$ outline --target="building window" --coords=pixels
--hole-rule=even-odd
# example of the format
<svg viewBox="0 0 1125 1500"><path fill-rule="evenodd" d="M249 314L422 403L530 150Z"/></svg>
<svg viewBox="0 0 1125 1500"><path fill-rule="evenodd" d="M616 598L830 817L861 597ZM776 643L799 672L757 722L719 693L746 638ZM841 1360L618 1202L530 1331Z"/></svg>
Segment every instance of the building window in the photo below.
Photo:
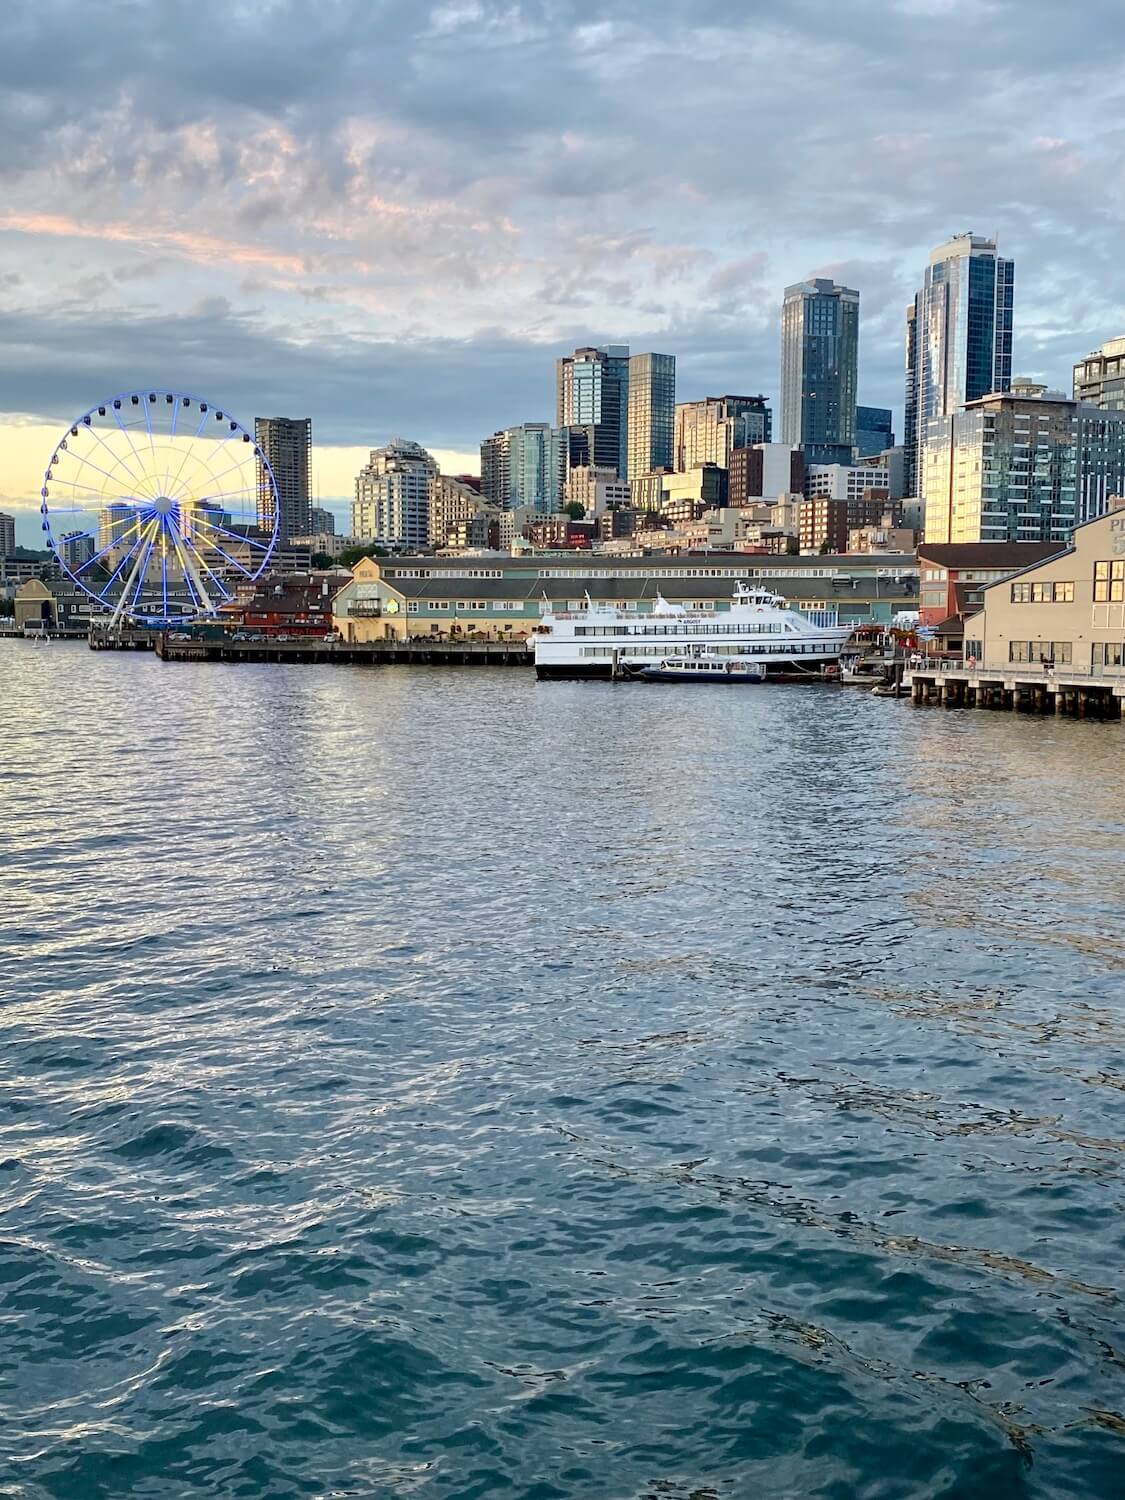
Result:
<svg viewBox="0 0 1125 1500"><path fill-rule="evenodd" d="M1015 604L1060 602L1074 603L1074 582L1024 583L1011 584L1011 602Z"/></svg>
<svg viewBox="0 0 1125 1500"><path fill-rule="evenodd" d="M1032 641L1011 641L1009 648L1009 660L1013 663L1038 663L1049 659L1057 665L1070 665L1072 660L1072 643L1056 641L1036 640Z"/></svg>
<svg viewBox="0 0 1125 1500"><path fill-rule="evenodd" d="M429 605L430 613L449 612L449 602L445 600L432 600Z"/></svg>
<svg viewBox="0 0 1125 1500"><path fill-rule="evenodd" d="M1095 603L1118 602L1125 601L1125 559L1095 562L1093 599Z"/></svg>
<svg viewBox="0 0 1125 1500"><path fill-rule="evenodd" d="M419 612L419 601L415 600L407 600L407 612L415 614Z"/></svg>
<svg viewBox="0 0 1125 1500"><path fill-rule="evenodd" d="M1118 642L1110 643L1095 643L1091 648L1091 665L1095 668L1120 668L1125 662L1125 645Z"/></svg>

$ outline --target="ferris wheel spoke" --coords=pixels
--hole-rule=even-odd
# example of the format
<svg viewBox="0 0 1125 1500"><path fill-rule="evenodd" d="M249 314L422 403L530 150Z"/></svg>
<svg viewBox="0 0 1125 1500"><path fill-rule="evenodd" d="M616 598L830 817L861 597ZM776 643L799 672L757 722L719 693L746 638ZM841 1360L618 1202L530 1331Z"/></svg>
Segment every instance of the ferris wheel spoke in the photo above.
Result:
<svg viewBox="0 0 1125 1500"><path fill-rule="evenodd" d="M252 578L256 576L253 570L245 566L239 561L228 553L212 539L205 539L207 546L212 549L229 564L248 578Z"/></svg>
<svg viewBox="0 0 1125 1500"><path fill-rule="evenodd" d="M196 525L204 525L214 532L258 550L266 552L272 550L270 544L253 540L207 519L204 515L199 515L194 518Z"/></svg>
<svg viewBox="0 0 1125 1500"><path fill-rule="evenodd" d="M145 472L145 466L136 447L133 442L132 436L128 428L122 421L120 407L114 406L114 414L117 425L125 437L142 474Z"/></svg>
<svg viewBox="0 0 1125 1500"><path fill-rule="evenodd" d="M86 466L101 474L115 486L119 485L119 480L84 455L75 454L73 454L80 466ZM94 488L91 493L100 494L102 498L109 502L110 498L104 491ZM58 482L77 485L78 481L66 480L62 480ZM125 495L118 495L118 499L123 499ZM67 452L73 453L72 449ZM88 488L86 485L81 488Z"/></svg>
<svg viewBox="0 0 1125 1500"><path fill-rule="evenodd" d="M143 540L143 534L137 536L129 550L121 560L100 591L95 589L96 596L100 598L107 604L112 596L108 593L137 551Z"/></svg>
<svg viewBox="0 0 1125 1500"><path fill-rule="evenodd" d="M215 446L213 451L209 456L205 453L196 453L197 462L204 468L213 479L213 463L215 456L234 436L238 435L239 429L235 428L227 433Z"/></svg>
<svg viewBox="0 0 1125 1500"><path fill-rule="evenodd" d="M108 453L115 464L120 465L133 481L138 482L143 478L143 474L137 474L126 461L123 455L117 455L97 430L91 424L87 429L100 445Z"/></svg>
<svg viewBox="0 0 1125 1500"><path fill-rule="evenodd" d="M170 482L166 491L170 495L176 494L179 498L177 489L187 460L193 454L195 441L200 439L204 427L206 423L208 413L205 409L201 414L199 423L190 441L185 444L184 448L176 474Z"/></svg>
<svg viewBox="0 0 1125 1500"><path fill-rule="evenodd" d="M103 548L73 571L72 576L76 577L117 547L121 546L135 532L139 530L142 524L139 516L130 528L119 536L114 538Z"/></svg>

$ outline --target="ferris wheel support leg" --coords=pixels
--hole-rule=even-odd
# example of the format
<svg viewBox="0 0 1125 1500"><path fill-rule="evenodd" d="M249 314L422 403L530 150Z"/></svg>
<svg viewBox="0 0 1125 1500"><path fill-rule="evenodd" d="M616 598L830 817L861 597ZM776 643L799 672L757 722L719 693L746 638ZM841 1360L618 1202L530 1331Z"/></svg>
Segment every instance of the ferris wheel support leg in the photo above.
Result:
<svg viewBox="0 0 1125 1500"><path fill-rule="evenodd" d="M216 608L211 599L203 582L197 566L190 555L190 548L185 539L177 538L178 547L185 570L189 575L201 601L209 613L214 613Z"/></svg>
<svg viewBox="0 0 1125 1500"><path fill-rule="evenodd" d="M139 545L136 559L126 581L113 612L109 624L110 629L116 628L125 612L126 601L130 598L140 570L147 560L150 537L146 533L152 529L146 526L139 539Z"/></svg>

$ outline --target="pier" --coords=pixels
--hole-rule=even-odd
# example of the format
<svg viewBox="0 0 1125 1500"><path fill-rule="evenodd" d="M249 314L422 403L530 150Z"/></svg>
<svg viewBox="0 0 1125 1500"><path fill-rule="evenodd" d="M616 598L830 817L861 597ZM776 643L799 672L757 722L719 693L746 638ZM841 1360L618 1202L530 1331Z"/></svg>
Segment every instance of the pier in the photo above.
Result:
<svg viewBox="0 0 1125 1500"><path fill-rule="evenodd" d="M1033 666L1001 668L971 668L932 663L903 673L903 690L915 705L940 704L946 707L967 707L1088 718L1121 720L1125 688L1125 676L1059 668L1048 673Z"/></svg>
<svg viewBox="0 0 1125 1500"><path fill-rule="evenodd" d="M154 633L153 648L158 658L170 662L269 663L363 665L450 665L474 667L532 667L534 658L521 641L508 643L494 641L432 642L421 639L364 643L329 642L315 638L287 641L268 640L247 641L200 639L176 640L164 631ZM138 647L124 644L119 649L134 649Z"/></svg>

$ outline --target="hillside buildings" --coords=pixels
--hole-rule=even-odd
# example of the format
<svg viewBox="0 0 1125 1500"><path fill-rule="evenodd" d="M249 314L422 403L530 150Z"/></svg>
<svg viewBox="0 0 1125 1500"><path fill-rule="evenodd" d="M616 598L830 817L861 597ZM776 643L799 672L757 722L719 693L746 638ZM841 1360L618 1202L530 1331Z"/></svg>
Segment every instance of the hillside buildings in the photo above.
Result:
<svg viewBox="0 0 1125 1500"><path fill-rule="evenodd" d="M822 277L786 287L782 312L781 411L781 442L801 447L809 463L851 463L855 441L859 314L859 293Z"/></svg>
<svg viewBox="0 0 1125 1500"><path fill-rule="evenodd" d="M295 536L309 534L312 530L309 481L312 438L311 418L296 419L277 417L255 419L255 443L272 471L277 493L277 533L279 545L285 543ZM258 525L266 533L272 532L275 520L274 487L270 485L264 464L260 457L257 462Z"/></svg>

